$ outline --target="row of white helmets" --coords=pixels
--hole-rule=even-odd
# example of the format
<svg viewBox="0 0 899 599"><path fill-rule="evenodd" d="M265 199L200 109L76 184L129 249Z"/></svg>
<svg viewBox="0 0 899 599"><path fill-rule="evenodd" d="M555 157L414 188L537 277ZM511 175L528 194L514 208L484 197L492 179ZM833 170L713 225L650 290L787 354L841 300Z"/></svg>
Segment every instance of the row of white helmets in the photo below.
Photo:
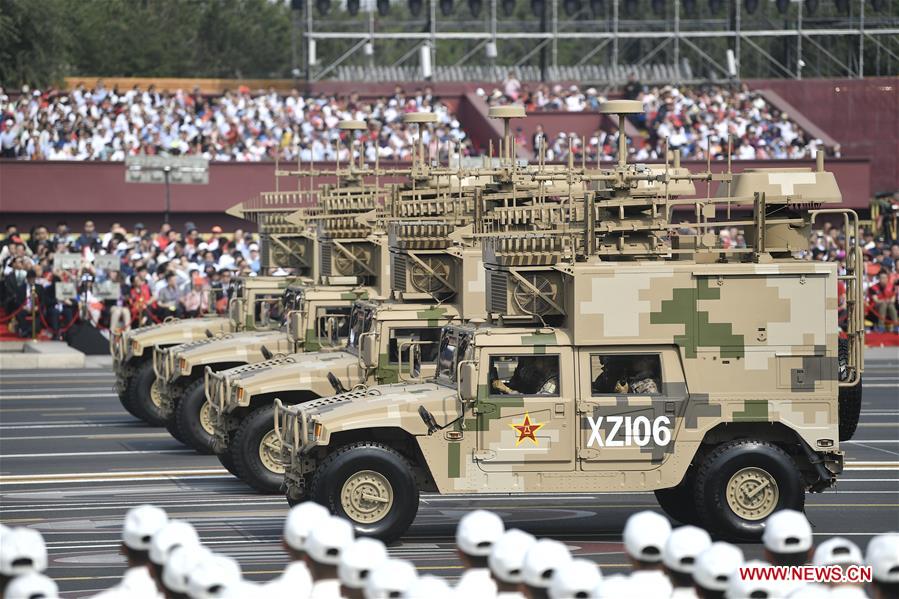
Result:
<svg viewBox="0 0 899 599"><path fill-rule="evenodd" d="M335 597L340 597L339 587L361 590L366 597L379 598L508 597L519 596L502 590L512 587L541 590L554 599L623 597L640 595L645 598L681 596L661 570L637 568L631 573L605 577L592 561L573 558L567 546L557 541L537 538L518 529L506 529L499 516L478 509L461 518L455 537L460 553L487 561L488 569L471 568L465 571L454 588L438 576L419 576L412 562L390 558L384 544L371 538L355 538L351 525L311 501L291 509L284 525L284 542L295 554L306 554L313 563L336 567ZM134 551L147 552L167 592L197 598L309 597L315 584L304 562L291 562L280 576L264 584L244 581L237 561L204 548L194 527L182 520L170 520L162 509L145 504L127 512L123 529L123 544ZM747 597L866 597L862 587L827 587L740 578L737 568L769 565L756 559L745 562L742 551L734 545L712 541L707 532L691 525L672 529L668 519L648 510L629 517L623 535L625 552L636 564L661 564L671 572L690 575L696 586L737 599ZM41 573L47 568L47 550L40 534L30 528L0 528L0 575L10 580L3 599L51 599L59 595L56 584ZM875 581L899 584L899 534L891 533L875 537L869 544L865 558L853 542L837 537L818 545L811 560L814 565L870 565ZM766 550L775 554L810 553L814 543L809 522L802 513L785 509L770 517L762 540ZM145 568L132 568L118 585L96 596L105 599L159 597L156 583Z"/></svg>

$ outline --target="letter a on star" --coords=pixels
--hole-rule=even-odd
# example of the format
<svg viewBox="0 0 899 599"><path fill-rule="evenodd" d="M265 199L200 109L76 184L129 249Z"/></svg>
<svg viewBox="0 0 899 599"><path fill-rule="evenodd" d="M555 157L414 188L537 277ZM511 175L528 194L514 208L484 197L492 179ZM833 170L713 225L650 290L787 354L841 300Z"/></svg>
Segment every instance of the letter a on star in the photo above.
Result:
<svg viewBox="0 0 899 599"><path fill-rule="evenodd" d="M518 434L518 437L516 441L516 448L527 439L531 440L536 445L540 445L535 435L536 431L543 427L543 423L532 423L528 414L527 411L521 424L510 424L509 426L516 430Z"/></svg>

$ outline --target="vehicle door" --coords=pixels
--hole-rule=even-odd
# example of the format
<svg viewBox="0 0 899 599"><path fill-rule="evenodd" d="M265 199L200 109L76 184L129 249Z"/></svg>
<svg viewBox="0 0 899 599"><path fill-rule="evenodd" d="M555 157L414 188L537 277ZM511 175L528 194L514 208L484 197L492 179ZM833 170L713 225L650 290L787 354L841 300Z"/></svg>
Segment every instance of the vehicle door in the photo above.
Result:
<svg viewBox="0 0 899 599"><path fill-rule="evenodd" d="M545 347L545 353L535 354L533 348L482 348L479 366L479 387L483 390L479 395L476 407L477 421L477 449L475 457L479 467L486 471L525 471L548 470L564 471L574 469L576 430L574 361L572 349L568 347Z"/></svg>
<svg viewBox="0 0 899 599"><path fill-rule="evenodd" d="M678 418L683 412L688 395L679 354L673 347L632 348L624 347L595 347L578 349L578 369L580 430L578 445L578 460L583 470L643 470L657 467L673 449Z"/></svg>

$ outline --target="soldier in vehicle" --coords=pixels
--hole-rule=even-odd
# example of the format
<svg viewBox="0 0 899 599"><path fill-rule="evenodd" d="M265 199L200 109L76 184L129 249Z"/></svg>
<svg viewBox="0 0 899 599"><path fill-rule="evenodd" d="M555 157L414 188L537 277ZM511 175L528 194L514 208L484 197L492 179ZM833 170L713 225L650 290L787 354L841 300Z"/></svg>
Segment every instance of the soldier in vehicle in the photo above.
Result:
<svg viewBox="0 0 899 599"><path fill-rule="evenodd" d="M616 393L623 394L637 394L641 395L652 394L658 394L660 387L660 380L658 374L657 364L649 356L636 356L627 366L627 373L624 379L616 381L614 389Z"/></svg>
<svg viewBox="0 0 899 599"><path fill-rule="evenodd" d="M558 359L553 356L522 356L517 358L517 364L511 378L506 383L500 377L494 365L492 372L492 389L500 394L517 395L553 395L557 393L559 382L559 372Z"/></svg>
<svg viewBox="0 0 899 599"><path fill-rule="evenodd" d="M498 588L492 579L488 567L488 556L495 543L504 535L504 524L496 514L483 510L476 510L467 514L460 520L456 533L457 550L465 570L456 586L456 592L472 596L495 595Z"/></svg>

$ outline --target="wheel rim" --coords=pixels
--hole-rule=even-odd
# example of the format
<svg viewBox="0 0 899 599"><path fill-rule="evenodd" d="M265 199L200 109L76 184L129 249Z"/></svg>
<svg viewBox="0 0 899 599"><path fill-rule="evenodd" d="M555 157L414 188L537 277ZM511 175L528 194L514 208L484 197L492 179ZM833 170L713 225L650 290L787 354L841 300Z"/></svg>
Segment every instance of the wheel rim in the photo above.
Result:
<svg viewBox="0 0 899 599"><path fill-rule="evenodd" d="M157 408L162 409L162 400L161 393L158 380L153 380L155 381L151 384L149 396L151 401Z"/></svg>
<svg viewBox="0 0 899 599"><path fill-rule="evenodd" d="M285 468L280 459L281 446L277 435L274 430L270 430L262 439L259 446L259 456L262 463L268 470L276 474L285 474Z"/></svg>
<svg viewBox="0 0 899 599"><path fill-rule="evenodd" d="M211 436L215 435L214 434L213 414L209 403L204 401L200 410L199 419L200 424L204 432Z"/></svg>
<svg viewBox="0 0 899 599"><path fill-rule="evenodd" d="M747 467L736 472L730 479L727 485L727 501L730 508L736 515L746 520L757 521L765 518L773 512L778 503L779 497L779 490L776 479L766 470L755 467Z"/></svg>
<svg viewBox="0 0 899 599"><path fill-rule="evenodd" d="M382 520L391 510L394 500L394 494L392 486L385 476L377 472L369 470L363 470L352 475L346 480L341 491L340 499L343 510L348 517L357 522L364 524L371 524Z"/></svg>

